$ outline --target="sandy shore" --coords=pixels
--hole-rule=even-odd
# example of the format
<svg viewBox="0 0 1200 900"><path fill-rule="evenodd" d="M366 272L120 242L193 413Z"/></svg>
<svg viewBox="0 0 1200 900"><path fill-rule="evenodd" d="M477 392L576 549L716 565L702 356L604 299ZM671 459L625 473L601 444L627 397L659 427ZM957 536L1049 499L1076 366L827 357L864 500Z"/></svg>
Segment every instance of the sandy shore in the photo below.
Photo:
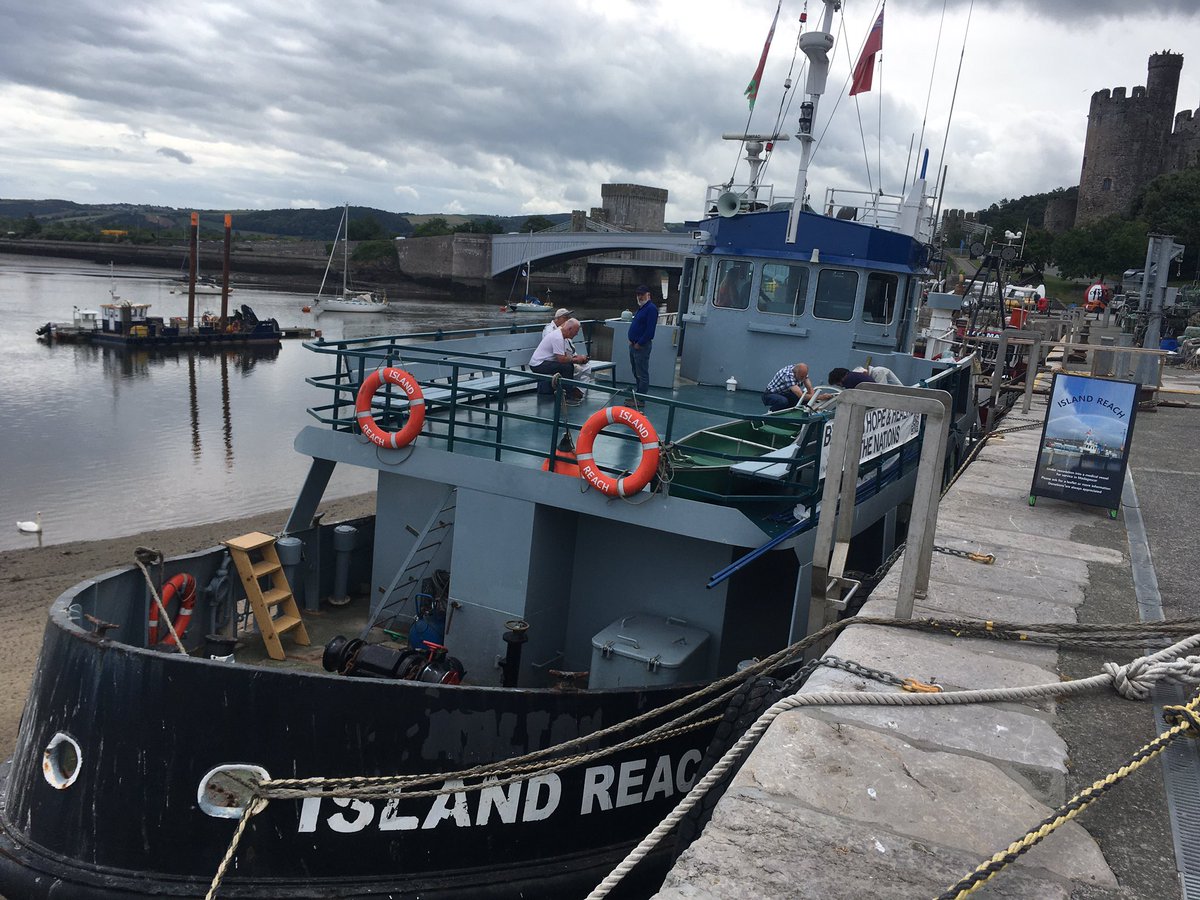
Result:
<svg viewBox="0 0 1200 900"><path fill-rule="evenodd" d="M58 544L35 548L0 552L0 678L6 689L0 695L0 759L7 759L14 749L19 721L40 646L49 605L66 589L100 573L133 564L133 550L140 546L155 548L169 556L200 550L219 544L223 540L255 530L271 533L280 532L290 511L285 509L238 519L103 540ZM323 502L320 507L326 524L374 512L374 493Z"/></svg>

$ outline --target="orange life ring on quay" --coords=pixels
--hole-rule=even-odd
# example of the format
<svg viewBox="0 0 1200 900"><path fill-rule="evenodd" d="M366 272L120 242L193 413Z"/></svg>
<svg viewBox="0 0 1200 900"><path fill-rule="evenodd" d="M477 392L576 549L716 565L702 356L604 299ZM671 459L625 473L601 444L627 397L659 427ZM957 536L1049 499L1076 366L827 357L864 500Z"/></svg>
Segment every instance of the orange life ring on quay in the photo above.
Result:
<svg viewBox="0 0 1200 900"><path fill-rule="evenodd" d="M197 580L188 573L180 573L169 579L163 588L161 596L162 604L164 608L178 595L180 599L180 608L173 622L175 632L181 640L189 627L196 599ZM149 631L148 642L152 647L159 643L159 609L158 604L151 602L148 620ZM176 642L167 629L166 634L160 643L172 645Z"/></svg>
<svg viewBox="0 0 1200 900"><path fill-rule="evenodd" d="M370 441L381 447L394 449L406 446L414 440L422 429L425 416L425 403L422 390L417 380L404 370L392 367L387 367L371 373L361 385L356 397L356 415L360 429ZM389 432L379 427L371 413L372 399L377 390L385 382L398 385L404 391L409 403L409 417L399 432Z"/></svg>
<svg viewBox="0 0 1200 900"><path fill-rule="evenodd" d="M598 490L607 495L625 497L642 490L651 480L657 471L660 454L658 435L649 421L637 411L628 407L618 406L599 410L588 419L580 431L576 450L581 476ZM635 432L642 446L642 459L636 470L630 476L613 478L603 473L595 464L593 458L593 445L596 437L608 424L623 424Z"/></svg>

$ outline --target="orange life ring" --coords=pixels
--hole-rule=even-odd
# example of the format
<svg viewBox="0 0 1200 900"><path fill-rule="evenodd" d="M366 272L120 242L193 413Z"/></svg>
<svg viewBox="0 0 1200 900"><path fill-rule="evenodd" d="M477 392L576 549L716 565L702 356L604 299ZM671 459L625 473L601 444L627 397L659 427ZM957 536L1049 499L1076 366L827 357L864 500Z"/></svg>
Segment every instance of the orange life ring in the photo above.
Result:
<svg viewBox="0 0 1200 900"><path fill-rule="evenodd" d="M625 497L642 490L651 480L657 471L660 454L659 439L651 423L636 410L622 406L600 409L588 419L580 431L576 448L581 477L606 495ZM631 475L615 479L603 473L593 461L593 445L596 437L608 424L622 424L634 431L642 445L642 456L640 464Z"/></svg>
<svg viewBox="0 0 1200 900"><path fill-rule="evenodd" d="M388 367L371 373L361 385L356 398L356 415L360 429L367 438L378 446L388 448L401 448L411 443L421 431L425 416L425 403L422 390L417 380L403 369ZM409 417L399 432L388 432L379 427L371 413L372 400L375 393L384 382L395 384L403 389L409 402Z"/></svg>
<svg viewBox="0 0 1200 900"><path fill-rule="evenodd" d="M181 640L189 627L196 599L196 579L188 573L180 573L169 579L163 588L161 596L162 604L164 608L178 595L180 596L180 608L173 622L175 632ZM149 632L148 642L151 647L160 643L158 635L159 629L159 604L151 603L148 620ZM171 645L176 642L168 630L161 643Z"/></svg>

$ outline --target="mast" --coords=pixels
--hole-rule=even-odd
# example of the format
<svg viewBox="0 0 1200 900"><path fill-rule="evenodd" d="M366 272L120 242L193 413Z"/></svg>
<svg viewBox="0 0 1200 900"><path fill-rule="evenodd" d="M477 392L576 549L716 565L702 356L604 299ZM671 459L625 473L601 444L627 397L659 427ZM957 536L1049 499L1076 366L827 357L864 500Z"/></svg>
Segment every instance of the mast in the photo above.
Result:
<svg viewBox="0 0 1200 900"><path fill-rule="evenodd" d="M343 285L342 298L348 297L348 201L344 208L344 213L343 220L345 227L345 232L343 235L344 259L343 272Z"/></svg>
<svg viewBox="0 0 1200 900"><path fill-rule="evenodd" d="M799 219L804 206L807 186L807 174L814 149L814 137L812 131L820 96L824 93L829 69L829 52L833 46L832 25L834 12L841 9L841 0L823 0L824 6L820 29L801 34L798 45L808 59L808 71L805 87L806 98L801 104L797 137L801 143L801 162L798 170L794 198L789 218L786 239L788 243L796 243Z"/></svg>

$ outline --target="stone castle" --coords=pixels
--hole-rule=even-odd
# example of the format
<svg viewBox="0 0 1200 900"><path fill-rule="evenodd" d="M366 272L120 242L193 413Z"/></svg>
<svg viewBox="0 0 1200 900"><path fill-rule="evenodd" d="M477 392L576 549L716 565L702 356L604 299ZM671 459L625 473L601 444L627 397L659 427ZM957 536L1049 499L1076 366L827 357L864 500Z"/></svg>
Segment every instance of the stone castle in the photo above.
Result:
<svg viewBox="0 0 1200 900"><path fill-rule="evenodd" d="M1200 164L1200 110L1175 112L1183 55L1164 50L1149 57L1146 86L1135 86L1129 93L1125 87L1098 90L1091 99L1077 203L1074 212L1064 206L1065 197L1048 205L1044 226L1058 232L1074 225L1084 225L1107 216L1129 214L1139 193L1154 177Z"/></svg>

